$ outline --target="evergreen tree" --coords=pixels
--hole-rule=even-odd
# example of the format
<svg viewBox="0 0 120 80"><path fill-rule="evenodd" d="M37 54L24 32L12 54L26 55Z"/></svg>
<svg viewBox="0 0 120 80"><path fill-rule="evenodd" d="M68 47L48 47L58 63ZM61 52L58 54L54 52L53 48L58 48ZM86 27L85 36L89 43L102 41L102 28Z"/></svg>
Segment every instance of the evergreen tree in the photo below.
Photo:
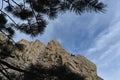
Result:
<svg viewBox="0 0 120 80"><path fill-rule="evenodd" d="M36 36L43 33L47 24L47 20L46 22L45 17L46 15L49 19L53 19L57 18L57 15L61 13L65 13L67 11L73 12L77 14L78 15L82 15L80 14L86 11L89 12L93 11L98 12L103 12L104 10L105 5L97 0L23 0L19 1L11 0L3 0L1 1L0 18L0 31L5 34L7 31L7 36L11 38L15 33L15 29L19 30L24 33L32 36ZM21 20L21 23L16 23L16 20L15 22L14 17ZM10 16L12 15L13 17ZM9 21L10 20L12 21Z"/></svg>

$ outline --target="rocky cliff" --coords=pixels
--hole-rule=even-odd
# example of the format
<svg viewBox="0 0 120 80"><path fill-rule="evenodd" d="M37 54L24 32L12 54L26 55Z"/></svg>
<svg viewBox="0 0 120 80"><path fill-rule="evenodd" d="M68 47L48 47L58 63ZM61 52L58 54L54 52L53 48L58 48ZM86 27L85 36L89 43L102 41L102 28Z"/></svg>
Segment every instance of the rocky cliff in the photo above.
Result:
<svg viewBox="0 0 120 80"><path fill-rule="evenodd" d="M41 74L37 76L42 76L38 78L37 79L34 75L30 76L26 75L25 73L24 76L23 75L22 80L104 80L97 76L97 72L96 65L84 57L80 55L74 56L75 55L70 55L67 51L63 49L61 45L55 40L51 40L47 45L47 46L42 43L38 40L34 41L35 42L30 42L26 40L23 39L16 44L21 44L25 45L22 47L25 49L21 50L14 49L14 54L12 54L12 57L8 57L4 59L6 61L10 64L22 69L25 69L31 71L37 70L37 74ZM38 70L39 67L42 70ZM3 39L3 37L0 38ZM50 77L53 76L55 77ZM41 67L42 65L42 69ZM19 74L18 72L17 74ZM27 78L25 77L27 76ZM41 66L38 66L39 65ZM33 67L34 66L36 67Z"/></svg>

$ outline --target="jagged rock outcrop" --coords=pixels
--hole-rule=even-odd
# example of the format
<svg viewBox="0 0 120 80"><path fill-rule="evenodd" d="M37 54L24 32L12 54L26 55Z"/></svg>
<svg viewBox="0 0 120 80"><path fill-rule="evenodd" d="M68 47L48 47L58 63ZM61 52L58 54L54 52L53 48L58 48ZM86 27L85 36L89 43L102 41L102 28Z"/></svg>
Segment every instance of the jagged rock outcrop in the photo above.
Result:
<svg viewBox="0 0 120 80"><path fill-rule="evenodd" d="M23 39L17 43L22 44L24 45L24 49L21 51L17 50L13 51L16 53L11 56L14 56L14 58L9 57L5 59L10 64L15 66L19 68L25 69L29 67L31 64L34 65L39 63L39 64L43 66L47 69L51 69L55 66L57 67L62 66L66 66L68 71L72 73L76 74L82 77L82 79L81 78L73 79L70 80L74 80L104 80L102 79L98 76L97 77L97 72L96 65L90 61L88 60L84 57L80 55L75 56L71 55L65 50L62 47L56 40L51 40L48 44L47 46L43 44L43 43L38 40L37 40L34 42L30 42ZM52 80L60 80L58 79L49 79ZM38 80L40 79L35 79ZM65 79L67 80L67 78ZM47 80L46 78L45 80ZM72 75L71 76L72 78Z"/></svg>

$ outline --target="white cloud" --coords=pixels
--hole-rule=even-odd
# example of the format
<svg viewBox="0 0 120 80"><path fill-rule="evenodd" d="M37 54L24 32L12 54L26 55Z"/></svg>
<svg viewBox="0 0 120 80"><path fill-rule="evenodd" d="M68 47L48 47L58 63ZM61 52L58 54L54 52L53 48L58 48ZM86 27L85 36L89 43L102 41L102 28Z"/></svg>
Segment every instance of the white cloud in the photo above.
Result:
<svg viewBox="0 0 120 80"><path fill-rule="evenodd" d="M87 57L95 63L96 63L96 64L98 67L98 72L100 76L101 74L101 78L102 77L106 80L119 80L120 68L119 69L120 65L120 62L119 64L120 58L119 60L120 54L120 19L118 13L120 13L120 11L116 11L115 14L116 18L115 16L114 18L109 25L109 28L102 32L101 33L98 37L97 35L97 37L94 41L96 42L94 42L92 47L85 52L88 53L86 56ZM116 9L118 9L117 6Z"/></svg>

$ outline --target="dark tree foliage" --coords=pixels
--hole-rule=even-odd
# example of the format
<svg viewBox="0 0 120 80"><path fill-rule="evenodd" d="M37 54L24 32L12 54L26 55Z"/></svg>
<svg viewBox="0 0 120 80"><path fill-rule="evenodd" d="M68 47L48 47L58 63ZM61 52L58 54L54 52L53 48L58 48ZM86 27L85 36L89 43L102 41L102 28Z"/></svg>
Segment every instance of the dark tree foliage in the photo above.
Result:
<svg viewBox="0 0 120 80"><path fill-rule="evenodd" d="M47 16L49 20L54 20L59 14L67 12L67 11L75 13L78 15L80 15L85 12L104 12L105 5L101 2L97 0L0 0L1 1L0 6L0 32L5 35L8 39L7 43L5 43L2 41L0 41L0 73L4 75L7 79L11 80L7 74L8 72L2 67L3 65L20 72L28 72L21 69L19 69L11 65L4 61L3 60L4 58L9 57L10 57L13 52L13 50L19 48L21 50L23 49L23 45L17 44L16 45L13 39L12 39L14 35L16 30L20 30L19 31L31 36L34 37L38 35L43 34L44 31L48 23L48 22L46 18ZM11 49L9 45L8 47L8 44L13 44ZM20 21L18 24L18 20ZM15 48L16 46L17 48ZM1 80L1 76L0 78ZM72 80L74 80L73 78Z"/></svg>
<svg viewBox="0 0 120 80"><path fill-rule="evenodd" d="M1 49L0 54L0 59L3 59L9 56L11 56L11 55L13 52L13 46L10 44L13 44L9 41L4 42L0 40L0 51ZM9 53L9 54L8 55L8 53Z"/></svg>
<svg viewBox="0 0 120 80"><path fill-rule="evenodd" d="M45 16L48 16L49 19L53 19L57 18L58 14L63 13L65 13L67 11L73 12L79 15L84 12L86 11L89 12L93 11L98 12L103 12L104 10L105 5L97 0L25 0L21 1L17 0L2 0L0 12L0 31L5 31L6 34L7 32L7 36L12 37L15 33L15 29L19 30L24 33L32 36L36 36L43 33L47 24L47 22L45 18ZM21 20L21 23L17 23L10 15L11 15ZM12 21L13 22L8 22L8 18Z"/></svg>
<svg viewBox="0 0 120 80"><path fill-rule="evenodd" d="M39 64L35 64L37 65L31 65L28 70L32 73L30 74L24 74L24 79L22 80L85 80L85 77L80 75L76 73L71 72L67 66L66 65L60 66L54 66L51 68L46 68Z"/></svg>

